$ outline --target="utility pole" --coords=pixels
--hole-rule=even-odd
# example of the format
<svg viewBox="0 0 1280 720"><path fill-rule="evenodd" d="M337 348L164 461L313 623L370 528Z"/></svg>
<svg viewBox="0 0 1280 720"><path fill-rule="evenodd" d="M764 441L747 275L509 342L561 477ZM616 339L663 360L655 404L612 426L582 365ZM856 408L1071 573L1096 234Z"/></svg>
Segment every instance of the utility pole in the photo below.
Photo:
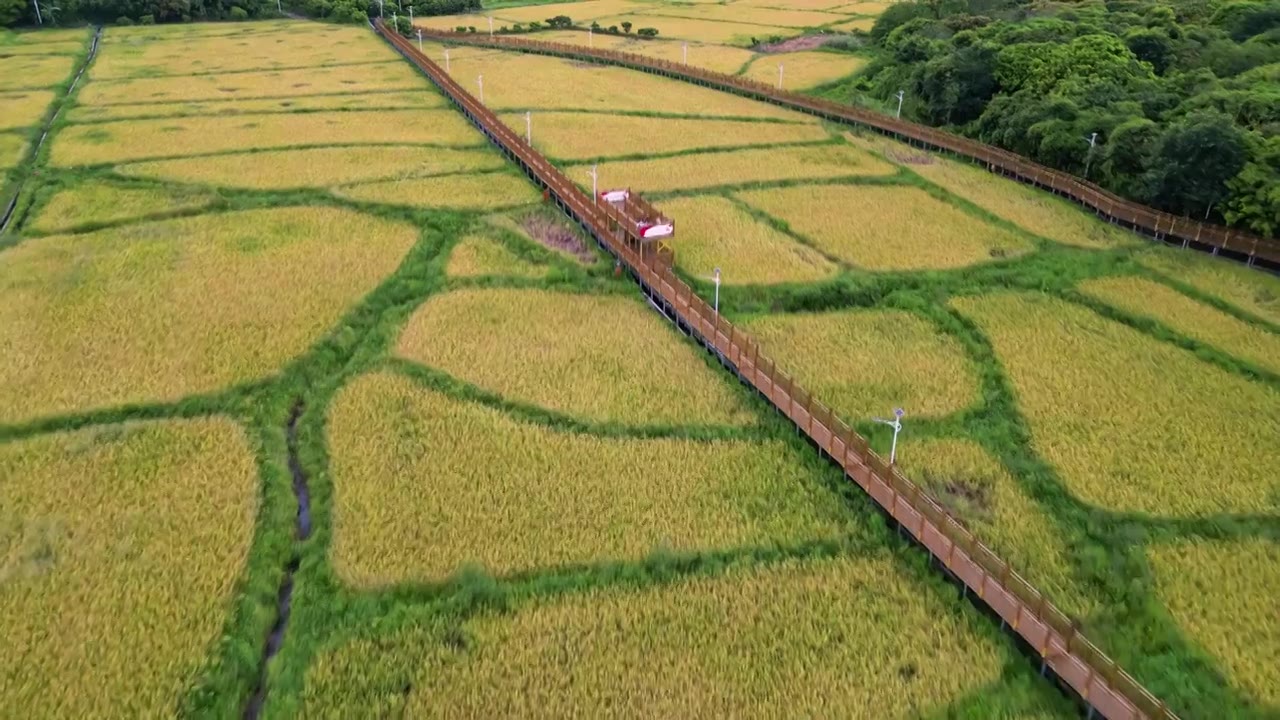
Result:
<svg viewBox="0 0 1280 720"><path fill-rule="evenodd" d="M898 439L898 435L902 427L901 418L905 415L905 411L901 408L894 408L894 418L892 421L878 417L872 418L873 421L879 423L887 425L893 428L894 432L891 448L890 465L894 465L896 460L896 447Z"/></svg>
<svg viewBox="0 0 1280 720"><path fill-rule="evenodd" d="M1089 143L1089 149L1087 154L1085 168L1083 177L1087 180L1098 133L1094 132L1087 138L1086 138Z"/></svg>
<svg viewBox="0 0 1280 720"><path fill-rule="evenodd" d="M37 16L38 24L43 25L43 21L42 16L40 9L38 0L31 0Z"/></svg>
<svg viewBox="0 0 1280 720"><path fill-rule="evenodd" d="M903 102L905 94L905 91L899 90L896 95L898 99L898 103L897 110L895 116L896 119L900 119Z"/></svg>

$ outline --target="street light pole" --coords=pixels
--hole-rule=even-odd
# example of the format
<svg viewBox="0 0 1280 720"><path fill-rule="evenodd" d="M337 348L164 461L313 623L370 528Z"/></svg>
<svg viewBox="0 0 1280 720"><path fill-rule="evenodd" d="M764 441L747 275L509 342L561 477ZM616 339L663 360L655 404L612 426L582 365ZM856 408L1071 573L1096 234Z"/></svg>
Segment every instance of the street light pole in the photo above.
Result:
<svg viewBox="0 0 1280 720"><path fill-rule="evenodd" d="M896 119L900 119L901 111L905 94L905 91L899 90L896 95L898 99L898 103L897 110L895 116Z"/></svg>
<svg viewBox="0 0 1280 720"><path fill-rule="evenodd" d="M420 54L422 51L422 30L423 29L419 28L416 30L417 34L418 43L418 47Z"/></svg>
<svg viewBox="0 0 1280 720"><path fill-rule="evenodd" d="M40 9L38 0L32 0L32 3L35 10L37 16L38 24L43 25L43 21L42 16Z"/></svg>
<svg viewBox="0 0 1280 720"><path fill-rule="evenodd" d="M783 64L779 62L778 69L778 89L781 90L783 86Z"/></svg>
<svg viewBox="0 0 1280 720"><path fill-rule="evenodd" d="M413 11L413 6L412 3L409 7L409 14L411 26L412 28L414 20Z"/></svg>
<svg viewBox="0 0 1280 720"><path fill-rule="evenodd" d="M483 76L479 74L477 79L479 90L479 99L482 105L484 101L483 84Z"/></svg>
<svg viewBox="0 0 1280 720"><path fill-rule="evenodd" d="M877 417L871 419L878 423L887 425L893 428L894 432L891 448L890 465L894 465L896 461L896 447L898 439L898 435L902 427L901 418L905 415L905 411L901 408L894 408L894 417L893 421Z"/></svg>
<svg viewBox="0 0 1280 720"><path fill-rule="evenodd" d="M589 27L588 30L589 48L593 48L593 29Z"/></svg>
<svg viewBox="0 0 1280 720"><path fill-rule="evenodd" d="M531 137L531 111L526 111L526 141L528 145L532 146Z"/></svg>
<svg viewBox="0 0 1280 720"><path fill-rule="evenodd" d="M1084 173L1084 179L1088 178L1089 171L1098 133L1094 131L1087 139L1089 143L1089 148L1086 159L1086 163Z"/></svg>
<svg viewBox="0 0 1280 720"><path fill-rule="evenodd" d="M683 64L687 65L688 44L683 42L682 49L682 60Z"/></svg>
<svg viewBox="0 0 1280 720"><path fill-rule="evenodd" d="M449 50L447 47L444 51L444 53L446 64L446 70L447 72L451 71L450 58L449 54Z"/></svg>
<svg viewBox="0 0 1280 720"><path fill-rule="evenodd" d="M489 35L492 39L493 33L493 17L488 15Z"/></svg>
<svg viewBox="0 0 1280 720"><path fill-rule="evenodd" d="M720 290L721 280L721 271L719 267L714 268L714 282L715 286L714 303L714 311L716 316L718 317L718 310Z"/></svg>

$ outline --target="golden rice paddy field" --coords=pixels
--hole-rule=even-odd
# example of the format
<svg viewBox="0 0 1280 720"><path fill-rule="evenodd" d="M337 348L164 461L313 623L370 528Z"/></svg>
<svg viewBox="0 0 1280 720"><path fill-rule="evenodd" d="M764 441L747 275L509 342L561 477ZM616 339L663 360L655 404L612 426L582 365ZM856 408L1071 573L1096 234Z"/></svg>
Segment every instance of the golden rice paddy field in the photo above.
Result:
<svg viewBox="0 0 1280 720"><path fill-rule="evenodd" d="M794 28L807 28L824 26L839 21L842 17L831 13L801 9L783 9L768 7L736 5L731 7L718 4L706 4L690 6L673 5L654 8L651 14L658 16L680 17L710 20L730 20L741 23Z"/></svg>
<svg viewBox="0 0 1280 720"><path fill-rule="evenodd" d="M388 715L430 716L490 714L541 718L657 715L667 717L766 717L776 715L860 717L932 716L965 694L982 691L999 677L1007 652L954 612L954 606L884 556L738 568L719 576L691 578L646 590L608 589L538 601L504 615L480 615L453 629L421 625L374 641L358 639L322 655L308 673L304 714L377 707ZM385 692L385 687L411 688L407 694ZM1062 717L1045 709L1043 717Z"/></svg>
<svg viewBox="0 0 1280 720"><path fill-rule="evenodd" d="M806 238L815 247L854 266L870 270L913 270L953 268L1015 257L1032 249L1031 243L1019 235L969 215L913 186L836 185L790 187L737 193L739 199L781 221Z"/></svg>
<svg viewBox="0 0 1280 720"><path fill-rule="evenodd" d="M7 710L25 717L78 717L171 716L203 669L229 618L238 579L244 571L257 511L258 473L245 431L230 419L210 419L127 422L0 443L0 578L0 628L7 650L0 654L0 688Z"/></svg>
<svg viewBox="0 0 1280 720"><path fill-rule="evenodd" d="M532 263L516 254L495 239L479 235L469 235L460 240L450 251L448 263L445 270L447 276L453 278L473 278L491 276L517 277L531 279L540 279L546 276L549 267Z"/></svg>
<svg viewBox="0 0 1280 720"><path fill-rule="evenodd" d="M894 168L874 155L847 144L783 146L727 152L693 153L661 158L618 161L601 163L598 168L600 182L610 187L629 187L645 192L675 191L790 180L844 178L889 175L894 174ZM569 170L576 177L581 177L584 167L574 167Z"/></svg>
<svg viewBox="0 0 1280 720"><path fill-rule="evenodd" d="M669 200L662 203L663 211L680 218L679 231L680 243L677 261L680 268L697 277L710 278L716 268L721 268L723 280L727 285L812 282L834 275L839 268L819 253L760 221L728 199L720 196L702 196Z"/></svg>
<svg viewBox="0 0 1280 720"><path fill-rule="evenodd" d="M726 20L715 20L677 17L656 13L650 14L626 13L596 19L602 27L620 26L623 21L631 21L636 28L651 27L658 29L661 37L745 47L752 45L752 40L774 36L786 36L798 34L798 29L776 25L751 24ZM833 20L839 19L833 15Z"/></svg>
<svg viewBox="0 0 1280 720"><path fill-rule="evenodd" d="M49 88L70 80L78 59L69 55L15 55L7 57L0 57L0 92L8 93L21 90Z"/></svg>
<svg viewBox="0 0 1280 720"><path fill-rule="evenodd" d="M507 172L501 173L469 174L415 179L410 178L343 186L334 189L335 195L361 201L425 208L446 208L470 210L509 208L538 202L541 198L539 191L525 176Z"/></svg>
<svg viewBox="0 0 1280 720"><path fill-rule="evenodd" d="M218 201L218 195L205 190L181 188L128 187L90 181L56 193L44 204L28 225L29 230L46 233L73 229L79 226L105 225L127 220L145 218L161 214L185 211L210 206Z"/></svg>
<svg viewBox="0 0 1280 720"><path fill-rule="evenodd" d="M187 117L69 125L59 133L51 148L50 163L56 166L90 165L240 150L342 144L433 144L461 147L482 145L483 138L454 110L406 110L325 112L293 114L266 114L214 117Z"/></svg>
<svg viewBox="0 0 1280 720"><path fill-rule="evenodd" d="M1274 468L1280 460L1280 448L1271 440L1280 435L1280 390L1229 373L1200 361L1192 354L1070 304L1037 294L1005 292L956 299L953 306L976 323L992 343L1032 432L1034 448L1057 467L1070 491L1083 501L1106 509L1172 517L1193 517L1224 513L1276 513L1278 500Z"/></svg>
<svg viewBox="0 0 1280 720"><path fill-rule="evenodd" d="M40 123L47 109L56 97L54 92L46 90L34 90L32 91L0 94L0 106L4 107L4 112L0 116L0 131L36 126Z"/></svg>
<svg viewBox="0 0 1280 720"><path fill-rule="evenodd" d="M748 62L756 57L756 53L744 48L691 41L659 38L640 40L632 36L595 33L588 34L578 31L551 31L539 33L535 38L542 41L562 43L594 48L606 49L642 55L672 62L679 62L727 74L735 74Z"/></svg>
<svg viewBox="0 0 1280 720"><path fill-rule="evenodd" d="M6 133L0 132L0 173L5 173L18 165L26 152L28 145L26 138L16 133Z"/></svg>
<svg viewBox="0 0 1280 720"><path fill-rule="evenodd" d="M1246 322L1181 294L1169 287L1147 279L1124 277L1092 280L1080 285L1081 291L1107 304L1136 315L1156 320L1176 331L1258 367L1280 374L1280 334Z"/></svg>
<svg viewBox="0 0 1280 720"><path fill-rule="evenodd" d="M268 190L310 187L323 188L345 183L366 182L389 179L406 180L427 176L500 169L506 164L500 155L486 150L467 150L436 147L400 146L351 146L321 147L293 150L247 152L196 158L184 158L117 165L117 172L130 176L186 183Z"/></svg>
<svg viewBox="0 0 1280 720"><path fill-rule="evenodd" d="M86 105L125 104L147 102L181 102L226 99L270 98L384 90L420 89L424 80L401 61L390 60L384 63L372 65L338 65L279 70L236 72L95 81L86 85L79 95L79 101Z"/></svg>
<svg viewBox="0 0 1280 720"><path fill-rule="evenodd" d="M566 59L509 52L491 53L467 59L454 59L451 52L450 71L455 80L479 98L479 78L483 76L483 97L486 105L497 110L592 110L613 113L627 111L776 119L811 125L815 121L802 114L679 81L636 72L622 68L576 63ZM541 128L543 113L535 112L535 128ZM537 83L527 82L530 75L539 78ZM433 46L433 50L443 51L443 46ZM565 87L573 87L572 93L564 92Z"/></svg>
<svg viewBox="0 0 1280 720"><path fill-rule="evenodd" d="M794 124L712 119L671 118L555 112L542 112L537 115L538 124L533 139L533 146L550 157L566 160L637 156L658 153L673 153L709 148L824 141L829 138L827 131L817 124ZM524 126L524 114L506 113L499 117L508 127L519 128Z"/></svg>
<svg viewBox="0 0 1280 720"><path fill-rule="evenodd" d="M1028 495L1006 468L978 444L967 440L939 439L911 440L910 436L898 449L898 461L907 474L920 483L969 530L1015 568L1017 573L1047 595L1055 605L1073 617L1087 618L1100 607L1100 602L1076 579L1063 535L1051 516Z"/></svg>
<svg viewBox="0 0 1280 720"><path fill-rule="evenodd" d="M1157 594L1175 620L1197 646L1220 664L1229 683L1258 702L1273 707L1280 704L1280 668L1272 661L1280 650L1280 619L1274 611L1275 589L1280 586L1280 545L1272 541L1257 539L1230 542L1188 539L1184 541L1154 546L1147 551L1156 579Z"/></svg>
<svg viewBox="0 0 1280 720"><path fill-rule="evenodd" d="M761 316L743 319L743 327L761 342L761 349L842 417L857 421L874 415L888 416L895 407L903 407L911 417L939 416L958 411L978 400L975 373L956 340L938 332L932 324L906 312L887 310L844 310L821 313Z"/></svg>
<svg viewBox="0 0 1280 720"><path fill-rule="evenodd" d="M1205 258L1201 255L1157 247L1136 256L1140 264L1164 276L1214 298L1227 303L1275 326L1280 326L1280 278L1264 273L1255 272L1231 261Z"/></svg>
<svg viewBox="0 0 1280 720"><path fill-rule="evenodd" d="M713 370L642 304L625 297L585 295L527 289L463 289L431 297L408 321L395 346L397 355L442 371L509 400L539 406L592 421L648 425L719 423L740 425L752 422L752 415ZM506 337L510 349L503 353L492 353L491 338Z"/></svg>
<svg viewBox="0 0 1280 720"><path fill-rule="evenodd" d="M800 90L813 87L851 75L865 66L867 60L852 55L829 52L805 51L763 56L755 59L743 75L754 80L776 86L781 76L782 88L789 90Z"/></svg>
<svg viewBox="0 0 1280 720"><path fill-rule="evenodd" d="M562 565L639 558L660 547L676 551L833 537L840 533L839 506L827 492L812 485L802 461L781 443L703 442L671 439L602 439L515 421L498 410L451 399L395 375L375 374L354 381L334 401L327 422L335 488L333 562L340 577L356 586L378 586L409 581L440 581L464 564L476 563L498 574Z"/></svg>
<svg viewBox="0 0 1280 720"><path fill-rule="evenodd" d="M360 110L437 108L446 106L444 98L437 94L418 91L383 91L379 92L241 100L214 100L173 103L168 102L78 106L66 113L68 120L79 122L177 116L208 116L279 112L295 112L317 110Z"/></svg>
<svg viewBox="0 0 1280 720"><path fill-rule="evenodd" d="M94 63L90 77L96 80L115 80L155 76L184 76L334 65L351 65L396 59L395 52L383 43L369 42L368 31L360 27L318 24L304 29L293 23L280 21L272 23L277 29L272 32L259 32L245 36L232 34L198 38L157 39L107 33L101 45L102 58Z"/></svg>
<svg viewBox="0 0 1280 720"><path fill-rule="evenodd" d="M418 236L413 227L334 208L301 207L245 211L132 225L90 233L30 239L0 254L0 337L9 360L0 367L0 422L7 423L130 403L165 402L268 376L329 331L350 305L392 272Z"/></svg>

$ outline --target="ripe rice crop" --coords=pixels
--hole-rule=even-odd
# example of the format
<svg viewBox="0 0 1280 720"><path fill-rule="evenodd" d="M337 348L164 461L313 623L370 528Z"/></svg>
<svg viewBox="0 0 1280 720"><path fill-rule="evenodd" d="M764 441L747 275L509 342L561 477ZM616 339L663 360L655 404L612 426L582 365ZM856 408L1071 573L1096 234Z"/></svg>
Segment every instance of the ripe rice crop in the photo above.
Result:
<svg viewBox="0 0 1280 720"><path fill-rule="evenodd" d="M651 117L571 113L542 112L537 114L533 145L553 157L563 159L586 159L676 152L704 148L774 144L825 140L829 136L821 126L712 119L678 119ZM501 120L511 128L524 127L524 114L502 114Z"/></svg>
<svg viewBox="0 0 1280 720"><path fill-rule="evenodd" d="M6 347L6 362L0 365L0 424L127 403L168 401L267 376L330 330L350 306L392 272L418 237L414 228L345 210L323 207L250 210L133 225L85 234L30 239L0 254L0 347Z"/></svg>
<svg viewBox="0 0 1280 720"><path fill-rule="evenodd" d="M844 14L858 15L875 17L880 15L891 6L887 3L875 2L857 2L852 4L841 6L834 11Z"/></svg>
<svg viewBox="0 0 1280 720"><path fill-rule="evenodd" d="M467 210L505 208L533 203L542 199L538 189L523 176L510 173L488 173L471 175L455 175L416 179L401 179L344 186L334 189L335 194L355 200L427 208L447 208Z"/></svg>
<svg viewBox="0 0 1280 720"><path fill-rule="evenodd" d="M744 75L757 81L774 84L778 81L778 67L782 64L783 87L790 90L807 88L836 80L852 74L866 65L867 61L859 57L828 52L805 51L764 56L756 60Z"/></svg>
<svg viewBox="0 0 1280 720"><path fill-rule="evenodd" d="M1175 280L1187 284L1202 292L1220 299L1273 324L1280 325L1280 279L1263 272L1258 272L1232 261L1214 258L1198 252L1185 252L1157 247L1135 256L1140 264Z"/></svg>
<svg viewBox="0 0 1280 720"><path fill-rule="evenodd" d="M674 62L686 62L690 65L728 74L734 74L756 55L752 51L742 48L658 38L643 40L628 35L617 36L600 33L589 34L578 31L540 32L535 39L603 49L607 49L642 55ZM688 46L687 57L683 49L684 44Z"/></svg>
<svg viewBox="0 0 1280 720"><path fill-rule="evenodd" d="M608 112L637 111L782 119L807 124L814 122L801 114L723 92L622 68L577 63L561 58L515 53L500 53L463 61L450 57L451 73L455 80L478 95L477 76L484 76L484 102L494 110L584 109ZM534 137L538 136L544 114L535 112L533 119ZM574 92L564 93L564 87L572 87Z"/></svg>
<svg viewBox="0 0 1280 720"><path fill-rule="evenodd" d="M604 439L517 421L495 409L448 398L396 375L376 374L358 379L335 397L327 423L334 488L333 565L344 581L362 587L441 580L465 563L478 563L498 574L611 559L637 559L660 547L686 550L833 538L846 531L839 502L813 480L812 470L784 444L677 440Z"/></svg>
<svg viewBox="0 0 1280 720"><path fill-rule="evenodd" d="M185 158L128 164L116 168L121 174L182 182L259 189L280 189L304 187L330 187L337 184L477 170L499 169L506 165L503 157L486 149L466 150L408 146L351 146L240 153L196 158Z"/></svg>
<svg viewBox="0 0 1280 720"><path fill-rule="evenodd" d="M28 147L28 141L21 135L14 133L6 133L0 132L0 173L4 173L18 165L21 161Z"/></svg>
<svg viewBox="0 0 1280 720"><path fill-rule="evenodd" d="M78 102L84 105L124 104L146 102L175 102L205 100L300 96L384 90L427 90L424 79L413 72L408 64L400 61L393 61L381 64L320 67L285 70L113 80L96 80L85 85L78 95Z"/></svg>
<svg viewBox="0 0 1280 720"><path fill-rule="evenodd" d="M841 20L839 15L802 9L782 9L748 6L735 3L734 5L708 4L693 6L656 6L646 12L656 15L699 19L791 28L808 28L826 25ZM646 17L645 22L636 24L641 25L650 23Z"/></svg>
<svg viewBox="0 0 1280 720"><path fill-rule="evenodd" d="M847 4L847 0L738 0L730 7L758 7L780 9L829 10Z"/></svg>
<svg viewBox="0 0 1280 720"><path fill-rule="evenodd" d="M625 297L584 295L525 289L463 289L429 298L409 320L395 347L398 355L436 368L512 400L537 405L592 420L648 425L715 423L748 424L755 418L729 386L643 304ZM504 352L494 352L494 342L500 342Z"/></svg>
<svg viewBox="0 0 1280 720"><path fill-rule="evenodd" d="M607 15L623 12L628 12L648 7L647 3L636 2L632 0L588 0L584 2L571 2L520 7L509 7L492 11L495 17L495 26L500 25L500 21L527 23L533 21L542 22L549 18L559 15L568 15L576 21L590 20ZM479 30L482 24L474 22ZM487 19L483 25L487 32Z"/></svg>
<svg viewBox="0 0 1280 720"><path fill-rule="evenodd" d="M678 266L686 272L709 279L717 266L721 268L727 285L816 281L835 274L838 268L819 254L755 218L725 198L716 195L663 201L661 209L677 220L679 232L676 244Z"/></svg>
<svg viewBox="0 0 1280 720"><path fill-rule="evenodd" d="M16 47L46 47L73 42L83 43L91 33L91 29L87 27L79 28L60 29L44 28L33 31L16 32L5 29L0 29L0 46L6 54Z"/></svg>
<svg viewBox="0 0 1280 720"><path fill-rule="evenodd" d="M163 75L218 73L391 60L397 57L391 48L362 28L336 25L321 25L266 34L224 35L199 38L115 38L113 29L107 32L102 44L100 57L96 58L91 69L90 79L102 80Z"/></svg>
<svg viewBox="0 0 1280 720"><path fill-rule="evenodd" d="M0 573L0 632L7 650L0 654L0 693L9 712L24 717L172 717L221 633L253 536L259 480L251 446L242 428L226 418L206 418L103 426L0 444L0 535L6 542Z"/></svg>
<svg viewBox="0 0 1280 720"><path fill-rule="evenodd" d="M355 111L156 119L152 120L117 121L65 127L53 140L49 161L56 166L103 164L164 157L243 150L341 143L414 143L471 146L481 145L484 139L456 111L442 110Z"/></svg>
<svg viewBox="0 0 1280 720"><path fill-rule="evenodd" d="M312 30L313 24L288 19L256 20L251 23L180 23L157 25L113 26L109 30L109 35L113 40L123 38L137 39L166 40L177 38L185 38L194 40L217 36L244 36L263 37L289 30Z"/></svg>
<svg viewBox="0 0 1280 720"><path fill-rule="evenodd" d="M978 324L995 348L1032 433L1033 448L1056 466L1068 488L1083 501L1109 510L1179 517L1274 511L1275 467L1280 466L1280 448L1273 440L1280 435L1280 390L1236 376L1199 360L1192 354L1065 302L1035 294L1010 292L953 300L955 307Z"/></svg>
<svg viewBox="0 0 1280 720"><path fill-rule="evenodd" d="M1280 665L1274 661L1280 653L1280 616L1276 612L1276 589L1280 587L1280 545L1261 537L1231 541L1189 539L1149 548L1148 555L1155 577L1157 595L1184 631L1216 660L1230 684L1260 705L1275 707L1280 704Z"/></svg>
<svg viewBox="0 0 1280 720"><path fill-rule="evenodd" d="M741 567L714 577L690 577L646 589L611 588L538 599L512 613L479 615L451 632L402 630L393 636L353 642L319 658L308 674L304 715L343 707L337 715L359 714L359 709L381 705L387 716L458 717L815 717L868 718L945 716L946 705L998 681L1007 652L957 612L953 598L923 586L889 557L778 563L762 567ZM411 688L407 698L389 688ZM391 676L395 684L376 682Z"/></svg>
<svg viewBox="0 0 1280 720"><path fill-rule="evenodd" d="M1063 538L1051 517L1044 512L1000 463L979 445L967 440L911 440L909 433L898 449L898 462L909 477L918 482L986 545L991 548L1037 589L1045 593L1058 608L1079 618L1089 617L1097 608L1099 603L1075 581Z"/></svg>
<svg viewBox="0 0 1280 720"><path fill-rule="evenodd" d="M17 55L5 58L0 51L0 92L30 89L40 89L52 87L70 79L77 59L71 56L51 55Z"/></svg>
<svg viewBox="0 0 1280 720"><path fill-rule="evenodd" d="M0 55L9 56L32 56L77 55L84 51L85 47L83 41L54 42L35 44L23 44L7 45L0 41Z"/></svg>
<svg viewBox="0 0 1280 720"><path fill-rule="evenodd" d="M447 107L442 95L428 91L381 92L244 100L216 100L179 103L149 103L85 106L75 106L64 113L71 122L86 122L153 117L230 115L250 113L289 112L321 110L363 110Z"/></svg>
<svg viewBox="0 0 1280 720"><path fill-rule="evenodd" d="M88 224L105 224L162 213L208 206L219 199L215 194L201 190L121 187L100 182L87 182L69 189L59 191L43 206L28 227L39 232L50 232L69 229Z"/></svg>
<svg viewBox="0 0 1280 720"><path fill-rule="evenodd" d="M43 118L45 113L55 98L54 92L37 90L20 93L8 94L0 94L0 106L4 107L4 112L0 116L0 130L9 130L37 126Z"/></svg>
<svg viewBox="0 0 1280 720"><path fill-rule="evenodd" d="M1130 313L1155 319L1174 330L1257 366L1280 374L1280 334L1247 323L1205 304L1192 299L1162 284L1141 278L1118 277L1091 280L1081 284L1080 289L1087 294Z"/></svg>
<svg viewBox="0 0 1280 720"><path fill-rule="evenodd" d="M846 32L858 31L869 32L875 25L875 18L856 18L856 19L830 26L835 30Z"/></svg>
<svg viewBox="0 0 1280 720"><path fill-rule="evenodd" d="M785 27L658 15L664 8L656 8L648 14L630 13L597 19L602 26L620 25L624 21L630 21L637 27L653 27L659 30L661 36L710 43L734 45L746 47L752 44L752 39L766 38L776 35L784 36L796 34L797 29Z"/></svg>
<svg viewBox="0 0 1280 720"><path fill-rule="evenodd" d="M933 162L910 165L912 170L945 189L1035 234L1066 244L1084 247L1111 247L1121 243L1132 244L1131 234L1099 220L1073 205L1050 194L1001 177L981 169L934 156Z"/></svg>
<svg viewBox="0 0 1280 720"><path fill-rule="evenodd" d="M880 271L954 268L1019 255L1031 249L1030 243L1010 232L970 216L914 187L824 185L792 187L744 192L738 195L747 203L787 223L791 229L807 237L815 247L861 268Z"/></svg>
<svg viewBox="0 0 1280 720"><path fill-rule="evenodd" d="M896 172L891 165L851 145L828 145L781 147L689 154L646 160L619 161L600 164L598 170L601 181L609 186L630 187L647 192L683 190L786 180L885 175ZM582 176L580 168L570 168L577 178Z"/></svg>
<svg viewBox="0 0 1280 720"><path fill-rule="evenodd" d="M978 401L976 376L959 343L919 317L899 310L842 310L817 313L755 316L739 320L740 326L760 342L763 350L810 392L848 422L888 413L895 407L904 407L909 417L942 416L962 409Z"/></svg>
<svg viewBox="0 0 1280 720"><path fill-rule="evenodd" d="M546 276L549 268L544 265L534 263L517 255L500 243L488 237L471 235L463 238L451 249L445 275L452 278L468 278L494 275L538 279Z"/></svg>

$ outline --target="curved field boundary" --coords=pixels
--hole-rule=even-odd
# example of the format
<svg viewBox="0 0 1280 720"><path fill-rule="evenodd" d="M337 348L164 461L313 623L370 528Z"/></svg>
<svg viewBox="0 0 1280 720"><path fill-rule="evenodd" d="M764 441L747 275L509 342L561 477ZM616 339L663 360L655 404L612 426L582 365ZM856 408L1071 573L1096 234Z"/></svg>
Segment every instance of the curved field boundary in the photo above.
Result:
<svg viewBox="0 0 1280 720"><path fill-rule="evenodd" d="M421 29L423 38L566 57L584 61L617 65L719 89L815 115L831 121L858 125L930 148L961 156L1014 179L1052 191L1088 207L1101 216L1163 241L1176 238L1185 248L1193 244L1210 250L1215 256L1222 250L1252 266L1258 261L1280 270L1280 241L1255 236L1245 232L1171 215L1123 198L1075 176L1036 164L1019 155L947 132L896 119L862 108L843 105L783 90L749 79L630 53L503 36Z"/></svg>
<svg viewBox="0 0 1280 720"><path fill-rule="evenodd" d="M43 123L40 137L28 152L26 163L31 163L37 158L54 122L60 114L67 99L74 91L82 75L95 58L103 28L99 25L95 30L90 47L85 59L80 65L71 83L62 97L56 99L57 107L53 114ZM0 217L0 235L7 230L12 220L26 180L30 174L30 166L22 170L11 199Z"/></svg>
<svg viewBox="0 0 1280 720"><path fill-rule="evenodd" d="M617 227L616 212L609 212L586 194L406 39L377 22L373 28L434 82L481 132L544 189L544 196L559 206L635 277L653 304L717 356L719 360L785 414L907 533L945 567L947 572L1041 658L1041 674L1052 673L1094 712L1112 720L1176 720L1176 716L1075 628L1074 624L1007 564L967 531L924 491L886 463L868 447L867 442L781 370L773 360L761 352L757 342L724 319L672 272L669 258L660 253L637 252L627 234Z"/></svg>

